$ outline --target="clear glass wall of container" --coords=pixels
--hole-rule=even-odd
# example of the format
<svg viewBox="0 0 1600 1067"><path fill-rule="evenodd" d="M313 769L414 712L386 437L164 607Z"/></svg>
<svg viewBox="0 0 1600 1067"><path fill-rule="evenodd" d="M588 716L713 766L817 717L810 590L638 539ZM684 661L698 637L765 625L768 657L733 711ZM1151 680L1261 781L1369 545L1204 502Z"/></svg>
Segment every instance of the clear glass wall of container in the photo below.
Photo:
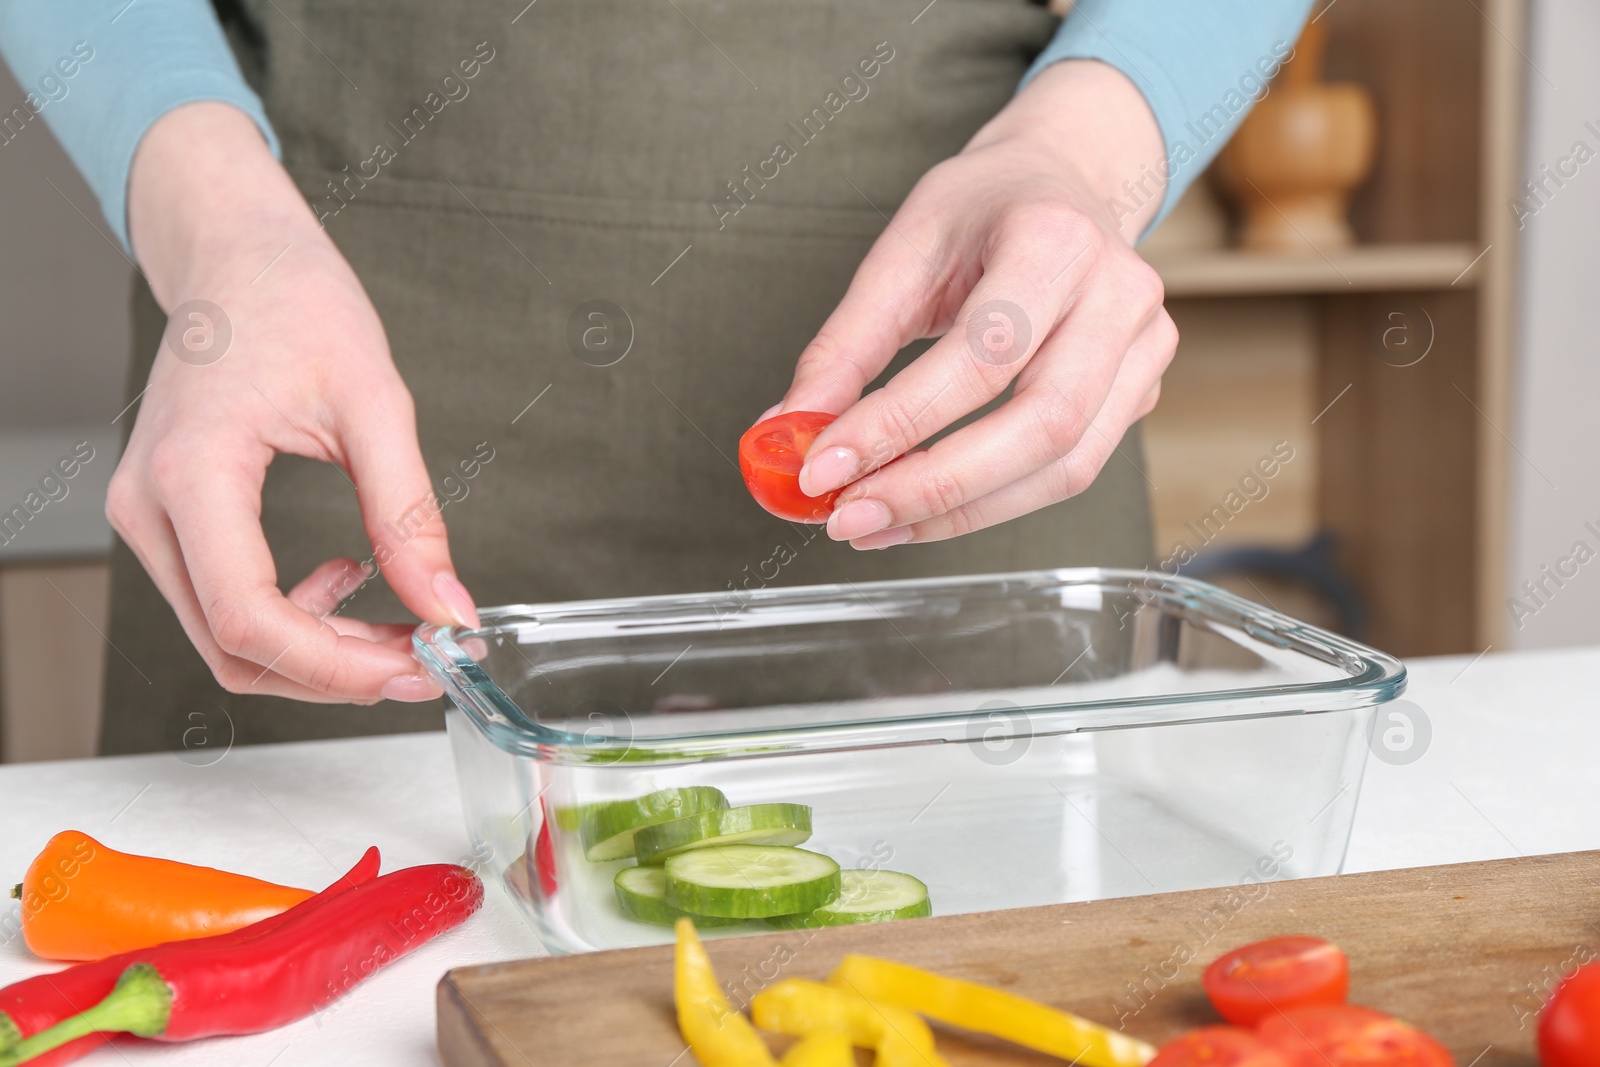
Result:
<svg viewBox="0 0 1600 1067"><path fill-rule="evenodd" d="M488 609L480 629L419 628L417 651L453 700L448 720L471 838L555 953L666 942L671 931L625 918L613 897L612 878L629 861L587 862L576 826L585 806L677 786L716 785L736 805L788 800L813 807L813 848L848 866L903 870L927 883L936 915L1337 873L1342 864L1367 751L1366 733L1373 709L1404 691L1404 668L1392 658L1192 580L1093 569ZM749 932L758 922L710 932Z"/></svg>

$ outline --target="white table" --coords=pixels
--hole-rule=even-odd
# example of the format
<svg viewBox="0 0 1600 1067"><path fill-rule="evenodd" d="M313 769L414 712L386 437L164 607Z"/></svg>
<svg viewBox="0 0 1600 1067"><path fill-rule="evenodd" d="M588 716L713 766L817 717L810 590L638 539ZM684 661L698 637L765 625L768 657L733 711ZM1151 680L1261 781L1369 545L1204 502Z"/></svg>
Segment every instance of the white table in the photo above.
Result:
<svg viewBox="0 0 1600 1067"><path fill-rule="evenodd" d="M469 857L446 738L439 734L237 748L213 765L197 768L170 754L0 767L0 882L11 884L54 830L76 827L121 850L168 856L303 886L324 885L374 843L383 851L385 869ZM1600 848L1600 778L1592 770L1600 745L1600 649L1416 660L1407 696L1432 720L1432 741L1421 759L1403 766L1369 759L1346 869L1359 871ZM97 1052L87 1063L233 1064L248 1067L371 1064L434 1064L434 989L449 967L541 954L541 947L498 889L492 889L484 914L370 979L327 1013L269 1034L182 1046ZM0 984L46 969L15 939L0 945ZM0 912L4 930L15 929L15 904Z"/></svg>

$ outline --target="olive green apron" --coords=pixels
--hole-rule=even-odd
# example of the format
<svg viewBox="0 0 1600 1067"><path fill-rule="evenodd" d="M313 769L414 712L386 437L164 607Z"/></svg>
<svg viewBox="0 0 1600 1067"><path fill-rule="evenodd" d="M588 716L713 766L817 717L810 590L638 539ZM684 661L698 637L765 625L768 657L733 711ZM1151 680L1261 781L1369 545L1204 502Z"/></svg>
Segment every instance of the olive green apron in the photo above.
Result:
<svg viewBox="0 0 1600 1067"><path fill-rule="evenodd" d="M1139 435L1131 433L1092 489L1070 501L962 539L863 553L762 513L748 497L734 463L739 434L786 390L797 356L842 296L856 266L912 185L1002 107L1057 20L1026 0L536 0L535 4L373 0L244 0L233 32L283 143L284 161L361 278L386 325L397 365L416 398L422 447L441 499L460 576L481 605L1083 565L1146 566L1152 553ZM440 705L327 706L223 692L130 552L119 544L115 556L111 638L126 657L109 657L102 750L111 753L179 748L204 723L210 745L421 730L441 725ZM327 465L281 456L266 478L263 522L286 589L327 557L372 555L347 480ZM143 388L164 322L146 294L136 302L137 350L129 396ZM365 619L410 619L379 578L357 592L346 610Z"/></svg>

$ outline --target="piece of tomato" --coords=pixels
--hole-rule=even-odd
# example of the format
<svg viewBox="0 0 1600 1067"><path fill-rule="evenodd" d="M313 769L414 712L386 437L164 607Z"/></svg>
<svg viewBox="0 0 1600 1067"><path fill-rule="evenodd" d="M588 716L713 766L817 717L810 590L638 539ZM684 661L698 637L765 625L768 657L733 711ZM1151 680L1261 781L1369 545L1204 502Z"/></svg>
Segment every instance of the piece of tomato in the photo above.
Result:
<svg viewBox="0 0 1600 1067"><path fill-rule="evenodd" d="M1230 1026L1208 1026L1188 1031L1163 1046L1146 1067L1293 1067L1283 1052L1263 1041L1250 1031Z"/></svg>
<svg viewBox="0 0 1600 1067"><path fill-rule="evenodd" d="M745 432L739 443L739 465L747 487L757 502L771 513L787 520L814 523L826 522L840 491L835 490L818 497L807 496L799 489L798 476L807 452L819 433L838 417L828 413L798 411L784 413L762 421Z"/></svg>
<svg viewBox="0 0 1600 1067"><path fill-rule="evenodd" d="M1542 1067L1600 1067L1600 964L1589 964L1579 968L1563 980L1540 1013L1537 1032L1539 1056Z"/></svg>
<svg viewBox="0 0 1600 1067"><path fill-rule="evenodd" d="M1266 1016L1257 1029L1259 1038L1283 1051L1296 1067L1455 1067L1452 1055L1441 1043L1421 1030L1381 1012L1359 1006L1339 1004L1296 1008Z"/></svg>
<svg viewBox="0 0 1600 1067"><path fill-rule="evenodd" d="M554 896L558 887L554 849L551 831L552 819L545 803L541 799L541 825L536 838L532 856L532 860L542 897L547 900Z"/></svg>
<svg viewBox="0 0 1600 1067"><path fill-rule="evenodd" d="M1202 981L1212 1005L1227 1022L1248 1028L1275 1011L1314 1005L1344 1003L1348 995L1349 973L1347 956L1333 944L1319 938L1307 936L1281 936L1248 944L1224 954L1205 969Z"/></svg>

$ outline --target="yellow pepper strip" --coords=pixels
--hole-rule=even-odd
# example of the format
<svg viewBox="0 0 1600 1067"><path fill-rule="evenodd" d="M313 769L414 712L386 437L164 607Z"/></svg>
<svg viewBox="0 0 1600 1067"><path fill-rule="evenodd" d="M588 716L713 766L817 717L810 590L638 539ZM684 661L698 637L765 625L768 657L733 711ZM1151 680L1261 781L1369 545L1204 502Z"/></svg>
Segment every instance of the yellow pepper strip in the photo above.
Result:
<svg viewBox="0 0 1600 1067"><path fill-rule="evenodd" d="M878 1067L944 1067L944 1062L934 1050L933 1036L926 1023L915 1015L892 1005L874 1003L852 993L813 981L789 978L757 994L751 1001L752 1020L762 1029L801 1036L832 1032L844 1032L855 1046L876 1050Z"/></svg>
<svg viewBox="0 0 1600 1067"><path fill-rule="evenodd" d="M675 1000L680 1031L694 1056L703 1067L778 1067L764 1041L745 1017L734 1009L723 994L708 956L691 920L681 917L677 922L674 985Z"/></svg>
<svg viewBox="0 0 1600 1067"><path fill-rule="evenodd" d="M789 1048L780 1062L780 1067L857 1067L852 1044L848 1034L836 1031L816 1033L804 1038Z"/></svg>
<svg viewBox="0 0 1600 1067"><path fill-rule="evenodd" d="M950 1025L990 1035L1088 1067L1142 1067L1155 1055L1155 1047L1071 1014L987 986L872 957L847 955L829 978L829 984L876 1002L895 1005Z"/></svg>

